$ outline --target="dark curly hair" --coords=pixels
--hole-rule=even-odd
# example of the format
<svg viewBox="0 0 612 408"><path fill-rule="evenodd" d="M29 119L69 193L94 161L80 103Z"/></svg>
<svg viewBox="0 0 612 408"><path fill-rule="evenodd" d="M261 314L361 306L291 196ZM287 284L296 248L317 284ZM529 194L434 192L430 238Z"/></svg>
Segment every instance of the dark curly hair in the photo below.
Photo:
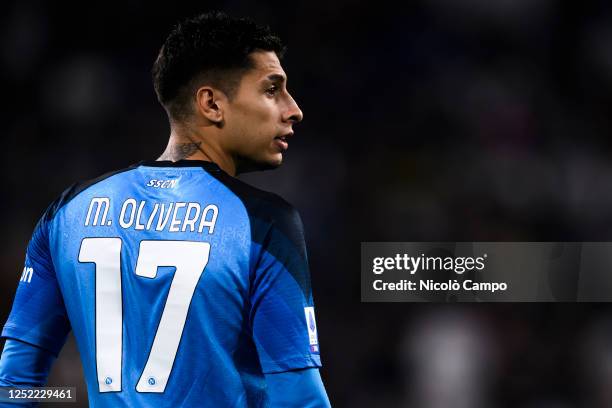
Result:
<svg viewBox="0 0 612 408"><path fill-rule="evenodd" d="M180 22L170 33L164 43L152 68L153 84L159 101L164 107L172 119L182 120L191 113L191 97L199 85L207 83L220 89L231 99L235 94L243 74L254 66L248 54L256 50L274 51L281 59L286 48L278 37L272 33L267 26L260 26L246 18L232 18L222 12L209 12Z"/></svg>

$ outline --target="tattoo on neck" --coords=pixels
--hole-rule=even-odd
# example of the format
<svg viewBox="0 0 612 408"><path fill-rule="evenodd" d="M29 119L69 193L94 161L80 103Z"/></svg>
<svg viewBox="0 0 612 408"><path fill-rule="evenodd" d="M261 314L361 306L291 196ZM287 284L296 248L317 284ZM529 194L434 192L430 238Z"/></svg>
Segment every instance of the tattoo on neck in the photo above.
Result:
<svg viewBox="0 0 612 408"><path fill-rule="evenodd" d="M187 158L195 153L199 148L202 142L191 142L187 143L177 143L170 145L159 158L159 160L166 160L177 161L182 159Z"/></svg>

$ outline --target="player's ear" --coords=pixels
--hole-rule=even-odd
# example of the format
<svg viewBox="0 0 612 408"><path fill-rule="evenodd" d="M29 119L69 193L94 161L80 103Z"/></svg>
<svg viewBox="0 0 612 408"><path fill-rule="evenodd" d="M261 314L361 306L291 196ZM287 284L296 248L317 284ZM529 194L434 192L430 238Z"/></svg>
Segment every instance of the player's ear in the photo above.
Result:
<svg viewBox="0 0 612 408"><path fill-rule="evenodd" d="M217 89L207 86L202 86L196 92L196 110L203 116L212 122L219 125L223 123L223 110L224 102L227 98L224 93Z"/></svg>

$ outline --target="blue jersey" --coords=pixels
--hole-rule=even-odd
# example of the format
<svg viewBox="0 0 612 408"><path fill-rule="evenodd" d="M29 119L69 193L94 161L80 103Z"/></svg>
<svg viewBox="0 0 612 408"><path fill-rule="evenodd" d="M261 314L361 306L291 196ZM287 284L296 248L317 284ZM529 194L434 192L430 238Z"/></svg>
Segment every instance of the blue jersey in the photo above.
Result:
<svg viewBox="0 0 612 408"><path fill-rule="evenodd" d="M210 162L184 160L177 162L144 162L68 189L49 207L37 225L27 250L25 264L10 316L1 334L59 353L70 330L74 332L83 365L91 407L146 406L164 407L193 406L218 407L267 406L264 374L320 366L319 348L303 231L298 213L280 197L254 188L228 175Z"/></svg>

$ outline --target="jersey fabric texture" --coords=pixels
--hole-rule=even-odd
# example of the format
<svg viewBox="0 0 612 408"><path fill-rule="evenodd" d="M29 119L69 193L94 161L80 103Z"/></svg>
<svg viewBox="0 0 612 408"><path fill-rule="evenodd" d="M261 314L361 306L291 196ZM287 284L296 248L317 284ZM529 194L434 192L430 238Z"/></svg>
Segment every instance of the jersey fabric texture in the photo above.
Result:
<svg viewBox="0 0 612 408"><path fill-rule="evenodd" d="M214 163L184 159L178 162L156 161L144 162L68 189L45 212L36 227L27 250L24 270L2 336L21 340L58 354L70 330L74 332L84 369L91 407L141 406L145 407L208 406L215 407L268 406L264 374L321 366L303 228L297 211L281 198L248 185L226 174Z"/></svg>

